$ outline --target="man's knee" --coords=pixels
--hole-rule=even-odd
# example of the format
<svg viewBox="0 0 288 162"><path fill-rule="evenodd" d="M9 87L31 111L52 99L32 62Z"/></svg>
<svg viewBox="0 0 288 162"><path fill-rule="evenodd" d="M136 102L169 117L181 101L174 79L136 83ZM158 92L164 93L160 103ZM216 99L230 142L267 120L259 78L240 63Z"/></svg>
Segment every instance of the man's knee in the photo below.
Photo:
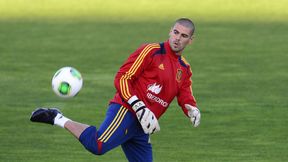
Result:
<svg viewBox="0 0 288 162"><path fill-rule="evenodd" d="M97 138L97 132L96 127L92 126L86 128L82 133L79 138L79 140L86 149L92 153L96 155L102 155L106 153L108 151L102 149L102 142L98 141Z"/></svg>

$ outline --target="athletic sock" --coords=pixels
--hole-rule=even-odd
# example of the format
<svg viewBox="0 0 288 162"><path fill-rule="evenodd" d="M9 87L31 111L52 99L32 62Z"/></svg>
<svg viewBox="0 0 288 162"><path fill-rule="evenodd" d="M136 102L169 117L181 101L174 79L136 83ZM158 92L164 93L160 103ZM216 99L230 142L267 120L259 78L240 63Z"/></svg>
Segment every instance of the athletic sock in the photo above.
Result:
<svg viewBox="0 0 288 162"><path fill-rule="evenodd" d="M58 113L54 119L54 125L57 125L63 128L64 128L65 123L71 119L66 118L66 117L59 113Z"/></svg>

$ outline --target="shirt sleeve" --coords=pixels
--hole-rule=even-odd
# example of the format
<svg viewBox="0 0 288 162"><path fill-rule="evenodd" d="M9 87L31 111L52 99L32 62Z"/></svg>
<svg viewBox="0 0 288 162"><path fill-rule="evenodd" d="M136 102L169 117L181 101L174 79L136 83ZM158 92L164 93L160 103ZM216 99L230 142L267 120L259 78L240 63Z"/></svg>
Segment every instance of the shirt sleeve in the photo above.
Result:
<svg viewBox="0 0 288 162"><path fill-rule="evenodd" d="M185 80L181 87L179 92L177 96L177 100L179 105L182 109L184 113L188 116L188 112L185 107L185 104L189 104L195 107L197 107L197 105L195 97L193 96L192 85L192 72L189 66L188 76Z"/></svg>
<svg viewBox="0 0 288 162"><path fill-rule="evenodd" d="M132 53L122 66L120 68L116 75L114 82L114 84L121 97L127 102L131 97L137 95L134 90L133 86L135 86L134 82L141 74L144 69L148 66L150 61L151 61L151 57L149 57L153 50L160 48L160 44L148 44L140 46L134 53Z"/></svg>

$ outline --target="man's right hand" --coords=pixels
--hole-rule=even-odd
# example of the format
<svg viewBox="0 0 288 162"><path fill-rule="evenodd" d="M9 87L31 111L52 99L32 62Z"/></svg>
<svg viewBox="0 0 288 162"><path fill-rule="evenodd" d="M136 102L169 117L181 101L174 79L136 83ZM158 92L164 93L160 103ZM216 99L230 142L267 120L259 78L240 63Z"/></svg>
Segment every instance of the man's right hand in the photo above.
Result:
<svg viewBox="0 0 288 162"><path fill-rule="evenodd" d="M139 100L135 95L135 99L132 100L134 101L129 100L131 101L130 104L132 107L132 108L136 113L137 118L140 123L142 127L144 132L147 134L152 134L156 132L160 131L160 127L157 119L153 112L146 107L143 101Z"/></svg>
<svg viewBox="0 0 288 162"><path fill-rule="evenodd" d="M156 132L160 131L160 127L157 119L152 111L151 111L146 107L140 110L136 111L136 115L143 129L146 134L152 134Z"/></svg>

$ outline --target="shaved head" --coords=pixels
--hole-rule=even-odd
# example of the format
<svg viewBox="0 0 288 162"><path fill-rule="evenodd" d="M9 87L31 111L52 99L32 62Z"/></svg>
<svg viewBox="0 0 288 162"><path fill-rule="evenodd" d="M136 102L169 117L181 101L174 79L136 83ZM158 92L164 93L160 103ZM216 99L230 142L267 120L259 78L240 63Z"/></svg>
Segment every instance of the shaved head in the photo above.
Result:
<svg viewBox="0 0 288 162"><path fill-rule="evenodd" d="M177 20L176 20L174 24L174 26L177 24L179 24L188 28L191 29L191 34L190 32L191 36L194 34L195 28L194 24L190 19L186 18L181 18Z"/></svg>
<svg viewBox="0 0 288 162"><path fill-rule="evenodd" d="M171 29L169 33L169 44L172 50L172 51L176 52L176 55L181 55L182 51L184 50L186 46L192 43L194 31L195 31L195 27L193 23L190 19L186 18L181 18L177 20L176 20L173 27Z"/></svg>

